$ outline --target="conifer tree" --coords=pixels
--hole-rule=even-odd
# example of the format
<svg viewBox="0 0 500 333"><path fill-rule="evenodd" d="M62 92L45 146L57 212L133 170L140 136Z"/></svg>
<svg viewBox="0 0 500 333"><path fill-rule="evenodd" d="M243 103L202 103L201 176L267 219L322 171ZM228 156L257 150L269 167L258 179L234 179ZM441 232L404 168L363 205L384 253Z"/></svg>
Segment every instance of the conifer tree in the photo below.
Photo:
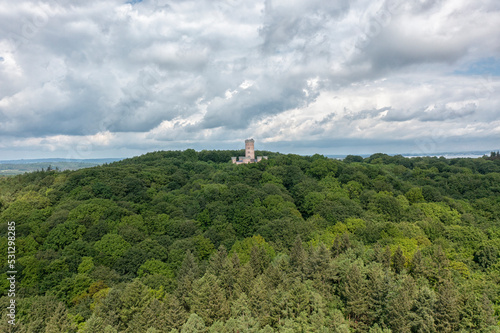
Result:
<svg viewBox="0 0 500 333"><path fill-rule="evenodd" d="M284 283L288 276L287 272L289 272L288 260L287 262L282 256L277 258L274 262L267 267L263 274L263 280L266 285L271 289L277 288L280 284Z"/></svg>
<svg viewBox="0 0 500 333"><path fill-rule="evenodd" d="M270 308L272 298L270 292L267 287L262 276L258 276L253 282L249 294L249 306L252 312L253 316L259 320L260 324L264 326L269 323L271 314L271 306Z"/></svg>
<svg viewBox="0 0 500 333"><path fill-rule="evenodd" d="M227 332L227 329L225 323L219 320L212 324L208 330L208 333L223 333ZM235 319L231 318L227 321L229 322L230 320L231 322ZM226 323L227 325L227 322Z"/></svg>
<svg viewBox="0 0 500 333"><path fill-rule="evenodd" d="M308 260L306 266L306 278L312 279L316 281L320 284L325 284L326 280L332 278L331 274L330 265L331 257L329 252L325 245L322 242L316 249L312 249L310 255L309 253Z"/></svg>
<svg viewBox="0 0 500 333"><path fill-rule="evenodd" d="M294 319L286 318L280 322L280 324L278 327L280 333L288 333L303 332L301 325L293 320Z"/></svg>
<svg viewBox="0 0 500 333"><path fill-rule="evenodd" d="M197 278L199 274L199 268L198 263L196 259L190 250L188 250L180 267L178 273L178 277L181 278L188 276L192 276L193 278Z"/></svg>
<svg viewBox="0 0 500 333"><path fill-rule="evenodd" d="M391 267L391 257L392 257L390 248L388 247L390 246L386 246L384 251L382 254L381 261L380 261L385 268L388 269Z"/></svg>
<svg viewBox="0 0 500 333"><path fill-rule="evenodd" d="M248 297L245 293L241 293L238 298L233 302L230 310L231 312L231 316L234 317L247 316L251 316L251 311L249 307L249 301Z"/></svg>
<svg viewBox="0 0 500 333"><path fill-rule="evenodd" d="M458 325L459 319L459 307L458 296L455 285L449 281L445 281L439 285L437 289L437 298L435 308L435 318L436 328L437 332L441 332L446 333L455 331Z"/></svg>
<svg viewBox="0 0 500 333"><path fill-rule="evenodd" d="M440 245L439 245L434 249L434 253L433 257L435 261L435 264L438 270L438 277L445 280L447 279L446 272L443 270L448 266L449 262L449 261L444 251Z"/></svg>
<svg viewBox="0 0 500 333"><path fill-rule="evenodd" d="M226 323L225 328L227 332L259 332L259 325L258 321L254 318L249 307L249 301L247 295L243 293L241 293L238 299L234 301L231 307L231 317Z"/></svg>
<svg viewBox="0 0 500 333"><path fill-rule="evenodd" d="M433 290L426 286L422 286L417 292L416 297L411 310L409 318L411 322L411 331L419 333L427 333L436 332L435 322L434 315L434 309L436 301L436 296Z"/></svg>
<svg viewBox="0 0 500 333"><path fill-rule="evenodd" d="M337 235L332 246L331 251L332 255L334 258L343 253L348 249L352 247L350 240L349 233L346 232L342 234L342 236Z"/></svg>
<svg viewBox="0 0 500 333"><path fill-rule="evenodd" d="M166 310L164 303L156 299L152 299L146 307L141 311L135 314L127 330L127 332L133 333L138 332L142 332L146 329L153 328L159 331L163 332L167 332L167 323L164 314Z"/></svg>
<svg viewBox="0 0 500 333"><path fill-rule="evenodd" d="M374 324L370 329L368 333L391 333L393 332L389 329L385 329L381 328L378 324Z"/></svg>
<svg viewBox="0 0 500 333"><path fill-rule="evenodd" d="M97 317L101 319L104 326L109 325L117 327L121 324L120 319L120 313L122 306L122 297L123 291L117 288L113 288L102 301L98 302L93 313Z"/></svg>
<svg viewBox="0 0 500 333"><path fill-rule="evenodd" d="M259 331L259 324L253 317L249 316L250 317L245 317L231 318L227 320L224 326L225 332L246 332L251 333ZM217 331L218 333L222 331Z"/></svg>
<svg viewBox="0 0 500 333"><path fill-rule="evenodd" d="M342 253L342 247L340 237L337 235L334 240L331 250L332 256L335 258Z"/></svg>
<svg viewBox="0 0 500 333"><path fill-rule="evenodd" d="M476 294L468 290L465 290L461 295L462 301L462 305L460 309L460 319L459 326L462 330L484 332L495 332L494 329L498 329L495 317L493 308L491 302L485 294L480 297Z"/></svg>
<svg viewBox="0 0 500 333"><path fill-rule="evenodd" d="M411 330L410 319L409 321L410 311L413 305L415 290L415 282L411 276L403 276L398 288L391 291L388 296L387 315L386 323L394 332L409 333Z"/></svg>
<svg viewBox="0 0 500 333"><path fill-rule="evenodd" d="M23 321L26 323L25 327L27 331L40 332L44 332L46 327L47 323L56 311L60 302L53 296L34 296L30 303L30 308L28 312L27 312ZM17 322L21 322L18 319Z"/></svg>
<svg viewBox="0 0 500 333"><path fill-rule="evenodd" d="M231 257L231 261L233 269L238 273L241 268L241 263L239 257L237 253L233 253L233 255Z"/></svg>
<svg viewBox="0 0 500 333"><path fill-rule="evenodd" d="M189 310L189 301L188 299L192 289L193 282L198 278L199 272L199 267L197 262L191 251L188 250L181 266L178 273L177 280L178 281L177 286L176 295L183 305L188 312Z"/></svg>
<svg viewBox="0 0 500 333"><path fill-rule="evenodd" d="M207 272L203 277L195 282L192 289L190 299L191 310L198 314L208 326L218 319L224 320L229 317L229 307L224 293L217 278L213 275Z"/></svg>
<svg viewBox="0 0 500 333"><path fill-rule="evenodd" d="M290 264L292 268L299 278L303 279L305 264L307 260L306 252L304 249L300 236L297 236L294 244L291 250L290 255Z"/></svg>
<svg viewBox="0 0 500 333"><path fill-rule="evenodd" d="M239 270L238 274L239 272L235 285L236 290L237 288L237 292L243 292L249 294L255 274L253 269L249 262L248 262Z"/></svg>
<svg viewBox="0 0 500 333"><path fill-rule="evenodd" d="M373 252L372 256L372 260L380 263L382 262L381 257L382 259L382 249L379 243L375 243L372 247Z"/></svg>
<svg viewBox="0 0 500 333"><path fill-rule="evenodd" d="M182 327L180 331L180 333L203 333L207 332L207 329L205 323L201 317L195 313L191 313L187 321Z"/></svg>
<svg viewBox="0 0 500 333"><path fill-rule="evenodd" d="M72 328L72 324L67 315L67 310L63 303L59 302L59 303L54 313L47 323L46 330L45 328L45 333L62 333L71 332Z"/></svg>
<svg viewBox="0 0 500 333"><path fill-rule="evenodd" d="M84 327L81 331L83 333L103 333L105 327L103 318L97 317L95 313L93 313L90 318L86 321Z"/></svg>
<svg viewBox="0 0 500 333"><path fill-rule="evenodd" d="M421 251L418 249L414 254L414 255L411 261L410 272L415 278L426 275L425 274L425 268Z"/></svg>
<svg viewBox="0 0 500 333"><path fill-rule="evenodd" d="M299 318L301 313L305 311L311 314L310 303L310 295L306 288L305 284L301 283L299 280L296 280L291 287L288 293L288 303L290 307L289 316L295 319Z"/></svg>
<svg viewBox="0 0 500 333"><path fill-rule="evenodd" d="M488 331L490 329L495 329L495 326L497 331L500 331L498 328L497 324L497 320L495 317L495 311L493 307L492 303L486 295L484 293L481 299L481 314L480 329L484 331Z"/></svg>
<svg viewBox="0 0 500 333"><path fill-rule="evenodd" d="M367 284L369 296L368 325L375 323L382 323L386 312L387 302L387 297L393 283L392 276L389 272L383 270L381 266L377 264L378 265L371 265L367 275Z"/></svg>
<svg viewBox="0 0 500 333"><path fill-rule="evenodd" d="M217 251L213 253L211 257L210 256L209 264L207 268L207 272L212 274L217 277L220 277L221 275L224 271L225 265L227 258L227 251L224 245L220 245Z"/></svg>
<svg viewBox="0 0 500 333"><path fill-rule="evenodd" d="M28 331L25 326L21 321L17 320L16 319L15 325L10 324L9 322L12 318L8 317L7 315L7 311L3 311L3 312L0 318L0 332L9 333L27 333Z"/></svg>
<svg viewBox="0 0 500 333"><path fill-rule="evenodd" d="M223 264L222 270L219 277L220 283L225 293L227 299L231 298L233 294L236 282L238 275L239 265L239 261L236 265L236 268L234 267L235 263L233 263L233 258L226 257ZM237 258L237 254L233 255Z"/></svg>
<svg viewBox="0 0 500 333"><path fill-rule="evenodd" d="M167 328L170 329L180 329L183 324L185 323L188 318L188 314L184 308L181 303L175 295L166 295L164 302L165 309L164 316Z"/></svg>
<svg viewBox="0 0 500 333"><path fill-rule="evenodd" d="M400 247L398 246L392 258L392 260L393 268L396 274L401 274L405 266L406 260L406 259Z"/></svg>
<svg viewBox="0 0 500 333"><path fill-rule="evenodd" d="M250 263L255 274L257 275L262 274L268 265L270 261L270 259L267 254L264 248L259 246L253 246L251 250L250 257Z"/></svg>
<svg viewBox="0 0 500 333"><path fill-rule="evenodd" d="M349 323L349 321L344 318L344 316L340 310L336 309L332 310L330 310L328 316L328 322L326 325L330 332L341 333L350 333L351 331Z"/></svg>
<svg viewBox="0 0 500 333"><path fill-rule="evenodd" d="M459 327L463 330L470 331L479 331L480 326L482 318L482 310L481 305L475 293L474 293L469 290L464 290L461 294L460 319L459 323Z"/></svg>
<svg viewBox="0 0 500 333"><path fill-rule="evenodd" d="M134 281L126 286L121 297L122 309L121 307L120 314L121 324L119 327L120 330L124 330L132 319L136 313L143 311L144 307L148 304L151 299L151 295L148 291L148 289L143 283L138 280L134 280Z"/></svg>
<svg viewBox="0 0 500 333"><path fill-rule="evenodd" d="M117 329L116 328L111 326L112 325L107 325L104 329L103 333L118 333ZM142 330L141 332L143 332Z"/></svg>
<svg viewBox="0 0 500 333"><path fill-rule="evenodd" d="M365 279L358 265L354 262L351 266L345 278L344 285L344 296L346 304L346 313L348 317L358 324L358 329L362 323L366 323L369 305L368 292Z"/></svg>
<svg viewBox="0 0 500 333"><path fill-rule="evenodd" d="M273 333L275 332L273 328L268 325L267 325L258 332L260 333Z"/></svg>

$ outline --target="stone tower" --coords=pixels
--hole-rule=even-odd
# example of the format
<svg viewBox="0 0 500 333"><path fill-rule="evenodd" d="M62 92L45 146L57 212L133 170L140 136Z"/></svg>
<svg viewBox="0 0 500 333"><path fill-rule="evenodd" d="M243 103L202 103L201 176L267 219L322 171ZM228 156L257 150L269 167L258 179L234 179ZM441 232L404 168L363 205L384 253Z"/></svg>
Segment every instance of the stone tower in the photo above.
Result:
<svg viewBox="0 0 500 333"><path fill-rule="evenodd" d="M252 139L249 139L245 140L245 156L246 158L250 158L252 161L255 160L254 144L254 140Z"/></svg>

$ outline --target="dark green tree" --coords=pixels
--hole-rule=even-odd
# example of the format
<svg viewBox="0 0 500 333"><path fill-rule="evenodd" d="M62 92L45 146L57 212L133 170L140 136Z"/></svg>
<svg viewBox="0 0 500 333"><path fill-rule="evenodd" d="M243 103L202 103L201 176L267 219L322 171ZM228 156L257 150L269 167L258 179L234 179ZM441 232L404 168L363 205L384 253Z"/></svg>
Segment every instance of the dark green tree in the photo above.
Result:
<svg viewBox="0 0 500 333"><path fill-rule="evenodd" d="M265 249L262 247L258 246L254 246L251 248L250 259L250 263L255 274L262 274L270 262L270 258L267 254Z"/></svg>
<svg viewBox="0 0 500 333"><path fill-rule="evenodd" d="M212 274L206 273L202 278L194 282L192 290L190 294L189 301L191 310L199 315L207 325L211 325L215 321L219 319L224 320L228 318L230 309L224 292L221 287L218 279Z"/></svg>
<svg viewBox="0 0 500 333"><path fill-rule="evenodd" d="M130 323L126 332L134 333L137 332L143 332L149 328L153 328L160 332L168 332L171 327L167 324L167 319L165 315L166 309L164 303L156 299L152 299L144 308L142 311L136 313Z"/></svg>
<svg viewBox="0 0 500 333"><path fill-rule="evenodd" d="M292 268L300 278L302 278L304 273L305 266L307 259L307 255L305 250L304 249L300 236L297 236L294 245L291 250L290 253L290 264Z"/></svg>
<svg viewBox="0 0 500 333"><path fill-rule="evenodd" d="M382 324L386 313L387 303L387 298L390 290L391 290L393 282L391 276L388 271L383 269L382 265L376 264L378 265L371 265L367 273L367 284L369 301L368 318L368 324L377 323Z"/></svg>
<svg viewBox="0 0 500 333"><path fill-rule="evenodd" d="M458 294L455 285L450 281L445 281L437 286L437 298L435 306L435 320L437 332L442 332L446 333L455 331L458 327L460 306L458 300Z"/></svg>
<svg viewBox="0 0 500 333"><path fill-rule="evenodd" d="M411 276L400 276L399 285L391 290L388 296L388 300L386 316L386 323L392 331L396 332L407 333L411 332L410 310L411 310L413 306L416 286L415 287L415 282Z"/></svg>
<svg viewBox="0 0 500 333"><path fill-rule="evenodd" d="M271 317L273 313L271 310L271 303L278 303L271 296L271 292L265 282L262 276L258 276L253 282L248 294L249 302L249 306L251 310L253 315L257 318L262 326L264 326L271 323ZM284 311L286 309L281 309Z"/></svg>
<svg viewBox="0 0 500 333"><path fill-rule="evenodd" d="M334 257L336 257L342 253L343 253L348 249L352 247L351 244L350 240L349 233L346 232L342 234L342 236L337 235L335 239L331 249L332 255Z"/></svg>
<svg viewBox="0 0 500 333"><path fill-rule="evenodd" d="M223 273L224 272L227 259L227 252L226 248L222 245L220 245L217 251L212 254L209 261L209 265L207 268L207 272L216 276L216 277L220 277Z"/></svg>
<svg viewBox="0 0 500 333"><path fill-rule="evenodd" d="M410 312L409 319L411 322L411 331L419 333L426 333L437 332L436 329L434 314L435 305L437 300L434 291L427 286L423 286L417 291L415 300L412 307Z"/></svg>
<svg viewBox="0 0 500 333"><path fill-rule="evenodd" d="M367 283L361 271L360 267L356 264L352 264L345 277L344 283L343 294L345 300L347 317L352 319L356 323L357 329L362 329L362 325L368 321L368 311L370 304L368 294Z"/></svg>
<svg viewBox="0 0 500 333"><path fill-rule="evenodd" d="M165 304L165 312L163 313L166 323L168 329L180 329L183 324L185 323L189 316L189 314L182 305L175 295L166 295L164 302Z"/></svg>
<svg viewBox="0 0 500 333"><path fill-rule="evenodd" d="M406 262L406 258L403 253L403 252L399 246L398 246L392 258L392 266L396 274L401 274L403 271L405 267Z"/></svg>
<svg viewBox="0 0 500 333"><path fill-rule="evenodd" d="M414 254L412 259L411 262L410 268L410 272L414 277L415 278L426 275L426 270L422 253L419 248Z"/></svg>
<svg viewBox="0 0 500 333"><path fill-rule="evenodd" d="M60 302L55 310L54 314L52 316L48 321L45 329L45 333L70 333L74 331L74 327L68 317L68 313L66 308L63 303Z"/></svg>
<svg viewBox="0 0 500 333"><path fill-rule="evenodd" d="M151 300L151 295L148 291L148 289L143 283L136 279L127 285L124 290L121 296L121 308L119 312L120 320L121 324L119 329L126 329L129 325L136 314L144 311L144 309Z"/></svg>
<svg viewBox="0 0 500 333"><path fill-rule="evenodd" d="M499 254L499 252L497 248L492 246L486 245L488 246L482 246L479 250L474 253L474 260L478 265L484 269L486 269L493 265L497 263Z"/></svg>
<svg viewBox="0 0 500 333"><path fill-rule="evenodd" d="M187 321L182 327L180 331L180 333L203 333L207 332L207 329L205 324L203 320L200 316L195 313L192 313L189 317Z"/></svg>
<svg viewBox="0 0 500 333"><path fill-rule="evenodd" d="M177 279L178 283L177 286L176 295L179 299L185 308L189 311L189 303L188 298L193 289L193 285L194 281L198 278L199 274L199 267L197 262L195 258L189 250L188 250L177 275Z"/></svg>

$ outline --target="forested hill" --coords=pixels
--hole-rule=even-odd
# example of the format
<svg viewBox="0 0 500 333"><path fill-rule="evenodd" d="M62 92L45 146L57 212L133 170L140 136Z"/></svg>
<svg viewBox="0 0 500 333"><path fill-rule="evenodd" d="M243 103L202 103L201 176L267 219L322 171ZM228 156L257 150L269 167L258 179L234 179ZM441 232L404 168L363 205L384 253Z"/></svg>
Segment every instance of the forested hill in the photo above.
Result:
<svg viewBox="0 0 500 333"><path fill-rule="evenodd" d="M107 332L266 332L499 332L500 290L500 159L407 158L376 153L368 158L350 156L340 161L317 155L307 157L266 152L256 152L270 158L257 164L232 165L229 158L242 155L242 151L186 151L180 152L156 152L106 165L74 171L42 171L0 179L0 198L1 252L8 254L7 222L16 221L16 332ZM1 332L13 331L6 316L10 298L3 296L0 300L2 309ZM9 269L5 258L0 278L2 295L7 295L9 284L6 273Z"/></svg>

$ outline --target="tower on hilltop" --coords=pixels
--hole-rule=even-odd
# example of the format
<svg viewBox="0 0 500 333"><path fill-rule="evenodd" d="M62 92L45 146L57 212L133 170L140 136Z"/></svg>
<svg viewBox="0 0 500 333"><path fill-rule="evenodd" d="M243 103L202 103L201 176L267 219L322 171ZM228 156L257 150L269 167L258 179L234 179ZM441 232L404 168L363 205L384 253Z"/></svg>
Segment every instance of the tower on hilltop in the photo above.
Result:
<svg viewBox="0 0 500 333"><path fill-rule="evenodd" d="M245 141L245 157L251 159L251 160L255 160L254 144L254 140L252 139L248 139L246 140Z"/></svg>
<svg viewBox="0 0 500 333"><path fill-rule="evenodd" d="M248 139L246 140L245 141L245 156L240 156L239 158L235 157L232 157L232 163L235 164L246 164L259 162L264 159L268 160L268 156L257 156L257 158L255 158L254 142L254 139Z"/></svg>

